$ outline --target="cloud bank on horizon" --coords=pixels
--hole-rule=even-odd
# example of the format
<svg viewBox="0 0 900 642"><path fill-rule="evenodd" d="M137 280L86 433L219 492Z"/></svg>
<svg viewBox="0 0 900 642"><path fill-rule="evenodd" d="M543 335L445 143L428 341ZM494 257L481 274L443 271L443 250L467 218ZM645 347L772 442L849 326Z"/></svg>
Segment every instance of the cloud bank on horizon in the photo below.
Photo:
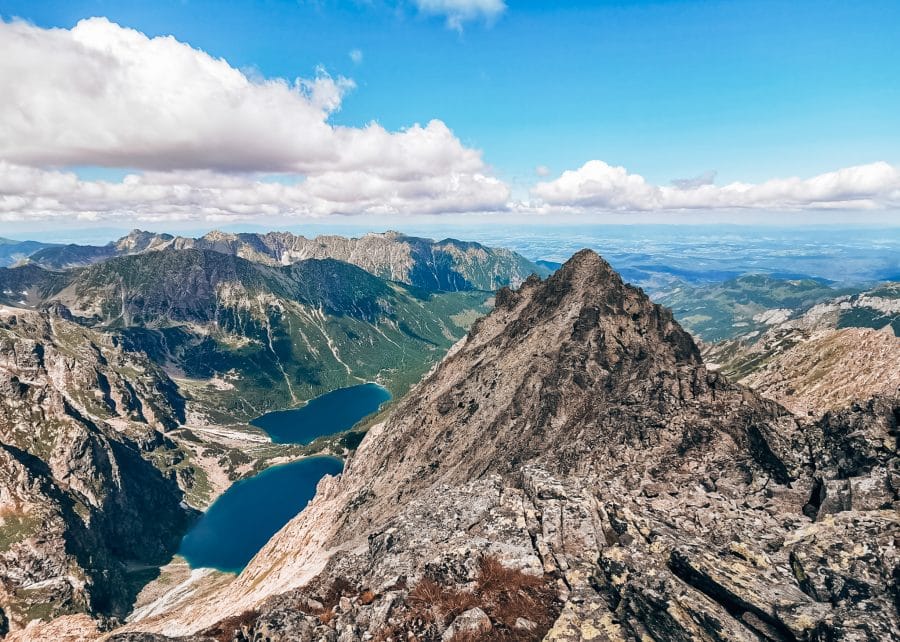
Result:
<svg viewBox="0 0 900 642"><path fill-rule="evenodd" d="M320 217L332 215L391 215L510 212L532 214L612 212L674 212L718 209L867 210L900 207L900 169L883 162L844 168L810 178L775 178L756 184L715 185L715 172L660 187L625 169L594 159L549 181L550 170L542 166L528 198L513 199L511 188L484 162L481 151L465 145L441 119L391 132L374 122L362 127L336 126L330 120L355 82L317 70L313 78L292 80L253 78L227 62L170 37L151 37L100 18L90 18L69 29L45 29L19 21L0 22L0 170L0 221L133 219L147 221L188 220L224 221L271 217ZM474 19L494 19L507 8L498 0L416 0L421 11L443 15L454 29ZM83 180L74 167L126 168L131 172L120 181Z"/></svg>
<svg viewBox="0 0 900 642"><path fill-rule="evenodd" d="M642 176L630 173L623 167L615 167L599 160L591 160L576 170L567 170L557 179L536 184L531 193L546 206L619 211L642 211L732 209L773 209L786 210L809 209L876 209L900 205L900 169L883 162L844 168L807 179L795 178L777 178L754 184L735 182L721 187L714 184L714 171L693 179L675 179L672 186L650 185Z"/></svg>

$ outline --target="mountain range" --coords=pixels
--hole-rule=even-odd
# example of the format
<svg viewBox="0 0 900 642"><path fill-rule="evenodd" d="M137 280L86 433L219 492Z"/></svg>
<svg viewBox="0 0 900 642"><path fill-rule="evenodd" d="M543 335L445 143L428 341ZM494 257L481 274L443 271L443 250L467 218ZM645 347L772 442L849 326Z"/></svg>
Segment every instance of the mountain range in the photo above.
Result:
<svg viewBox="0 0 900 642"><path fill-rule="evenodd" d="M398 393L416 381L482 311L490 294L480 291L434 292L381 279L353 265L332 259L308 259L284 266L269 265L209 250L167 249L109 259L89 266L56 272L32 264L0 270L0 289L9 304L39 306L53 302L65 305L82 324L116 334L128 348L143 351L177 377L197 382L224 381L213 396L220 411L238 419L250 419L269 410L295 405L330 389L374 379Z"/></svg>
<svg viewBox="0 0 900 642"><path fill-rule="evenodd" d="M83 267L49 270L33 262L0 270L0 378L3 388L0 441L6 455L0 505L1 580L0 627L18 629L30 622L84 611L98 618L125 616L137 592L172 555L193 515L233 481L273 462L298 457L297 447L273 445L245 422L269 410L296 406L324 391L373 379L400 395L426 371L486 309L493 293L467 288L457 291L429 290L382 279L354 265L333 259L305 259L282 265L210 250L166 248L108 258ZM145 235L146 245L132 237L134 251L154 243Z"/></svg>
<svg viewBox="0 0 900 642"><path fill-rule="evenodd" d="M539 269L512 253L454 241L435 243L391 233L320 242L315 258L308 240L290 235L208 235L198 240L136 232L101 252L83 246L46 248L18 267L0 269L0 446L5 460L0 488L0 622L13 639L212 640L786 640L889 639L898 635L896 530L900 491L897 426L900 419L896 285L843 291L821 281L749 276L672 294L676 315L628 284L592 250ZM193 516L235 479L317 450L347 458L343 475L324 478L312 503L272 538L238 577L199 575L167 587L122 628L137 593L170 557ZM397 400L368 424L362 443L331 439L307 447L273 444L246 422L266 411L297 406L323 392L370 379L389 387ZM678 319L697 327L704 341L695 341Z"/></svg>
<svg viewBox="0 0 900 642"><path fill-rule="evenodd" d="M51 244L34 241L20 241L8 239L0 237L0 267L12 265L24 260L38 251L53 246Z"/></svg>
<svg viewBox="0 0 900 642"><path fill-rule="evenodd" d="M758 329L728 340L704 345L704 356L730 377L748 385L801 415L818 415L844 406L862 397L878 393L890 394L900 383L900 338L900 284L888 283L863 292L828 299L804 310L774 310L758 315L765 320Z"/></svg>
<svg viewBox="0 0 900 642"><path fill-rule="evenodd" d="M132 640L138 631L200 639L258 640L378 639L471 640L878 640L898 637L896 532L898 527L897 427L900 401L896 391L810 421L705 367L699 348L668 311L628 285L595 253L583 250L545 281L530 278L519 290L501 289L494 308L364 439L339 477L322 480L316 499L265 546L242 573L224 588L196 586L165 612L132 623L111 639Z"/></svg>
<svg viewBox="0 0 900 642"><path fill-rule="evenodd" d="M760 274L748 274L713 284L697 285L682 284L657 297L661 303L671 308L681 322L696 336L706 342L713 342L731 339L766 329L770 325L801 313L819 303L841 297L859 293L861 289L848 286L834 287L831 283L814 278L788 279Z"/></svg>
<svg viewBox="0 0 900 642"><path fill-rule="evenodd" d="M476 289L493 290L506 285L516 286L532 273L546 274L545 268L532 263L518 254L502 248L489 248L480 244L449 239L436 242L430 239L406 236L397 232L370 234L357 238L334 236L319 236L311 239L285 232L235 234L215 231L198 238L189 238L134 230L127 236L103 246L73 245L47 247L29 255L29 262L54 270L90 265L111 258L167 249L186 249L209 250L269 265L286 265L310 258L340 260L360 267L379 277L431 290L455 291Z"/></svg>

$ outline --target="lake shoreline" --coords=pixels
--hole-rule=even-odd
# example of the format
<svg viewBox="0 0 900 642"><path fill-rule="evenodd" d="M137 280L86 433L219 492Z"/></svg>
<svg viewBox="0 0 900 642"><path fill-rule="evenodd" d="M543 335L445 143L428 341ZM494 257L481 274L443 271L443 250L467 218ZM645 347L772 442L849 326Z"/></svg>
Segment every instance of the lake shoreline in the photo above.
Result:
<svg viewBox="0 0 900 642"><path fill-rule="evenodd" d="M234 481L214 496L182 538L177 554L192 570L211 569L226 573L239 573L271 536L305 508L314 496L319 482L327 475L340 475L343 471L346 453L353 446L340 448L340 441L333 443L326 441L320 450L299 455L273 458L264 468ZM309 400L298 407L266 413L247 423L269 435L272 445L297 446L305 449L317 441L346 433L366 418L376 414L393 398L389 390L375 382L364 383L336 389Z"/></svg>

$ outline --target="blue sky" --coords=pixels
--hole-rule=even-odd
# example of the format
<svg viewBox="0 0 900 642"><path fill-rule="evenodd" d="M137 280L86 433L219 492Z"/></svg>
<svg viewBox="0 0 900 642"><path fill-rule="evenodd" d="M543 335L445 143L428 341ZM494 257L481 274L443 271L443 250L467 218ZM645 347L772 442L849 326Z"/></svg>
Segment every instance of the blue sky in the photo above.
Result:
<svg viewBox="0 0 900 642"><path fill-rule="evenodd" d="M375 120L389 132L440 118L465 147L482 150L486 171L509 187L511 199L527 199L536 180L550 180L597 158L612 167L621 166L656 186L714 171L716 184L759 183L779 177L808 177L881 160L894 167L900 165L900 2L690 0L570 2L506 2L506 10L490 19L473 18L452 29L443 16L424 13L411 2L361 1L299 1L213 2L206 0L0 2L2 18L21 17L37 26L71 28L81 19L97 15L150 36L170 35L253 76L289 78L315 76L317 67L354 81L328 122L360 128ZM132 167L93 170L72 162L83 178L119 177ZM548 168L547 178L535 176L538 165ZM566 203L596 203L596 199L569 199Z"/></svg>

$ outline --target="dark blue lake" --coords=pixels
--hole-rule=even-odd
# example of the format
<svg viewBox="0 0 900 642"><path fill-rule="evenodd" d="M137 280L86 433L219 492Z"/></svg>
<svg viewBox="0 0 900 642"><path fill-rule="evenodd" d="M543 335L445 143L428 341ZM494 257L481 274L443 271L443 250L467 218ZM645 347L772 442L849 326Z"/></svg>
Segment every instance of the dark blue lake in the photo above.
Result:
<svg viewBox="0 0 900 642"><path fill-rule="evenodd" d="M209 567L230 572L239 572L277 531L302 510L314 495L317 483L326 474L336 475L342 471L343 463L339 458L322 456L307 458L294 462L269 468L251 478L236 482L210 506L182 540L179 553L184 556L192 568Z"/></svg>
<svg viewBox="0 0 900 642"><path fill-rule="evenodd" d="M373 382L360 385L338 389L310 400L306 405L295 409L271 412L254 419L251 424L266 431L274 442L308 444L318 437L346 430L368 415L378 410L380 406L391 398L391 394L383 387Z"/></svg>
<svg viewBox="0 0 900 642"><path fill-rule="evenodd" d="M291 463L272 467L252 477L235 483L207 509L182 540L179 552L193 568L208 567L230 572L239 572L273 535L304 508L314 495L317 483L325 474L340 474L343 465L340 459L325 456L307 458ZM254 420L251 424L264 429L276 443L309 443L318 437L347 430L363 418L379 409L392 395L384 388L372 382L361 385L339 389L315 398L300 408L269 413Z"/></svg>

